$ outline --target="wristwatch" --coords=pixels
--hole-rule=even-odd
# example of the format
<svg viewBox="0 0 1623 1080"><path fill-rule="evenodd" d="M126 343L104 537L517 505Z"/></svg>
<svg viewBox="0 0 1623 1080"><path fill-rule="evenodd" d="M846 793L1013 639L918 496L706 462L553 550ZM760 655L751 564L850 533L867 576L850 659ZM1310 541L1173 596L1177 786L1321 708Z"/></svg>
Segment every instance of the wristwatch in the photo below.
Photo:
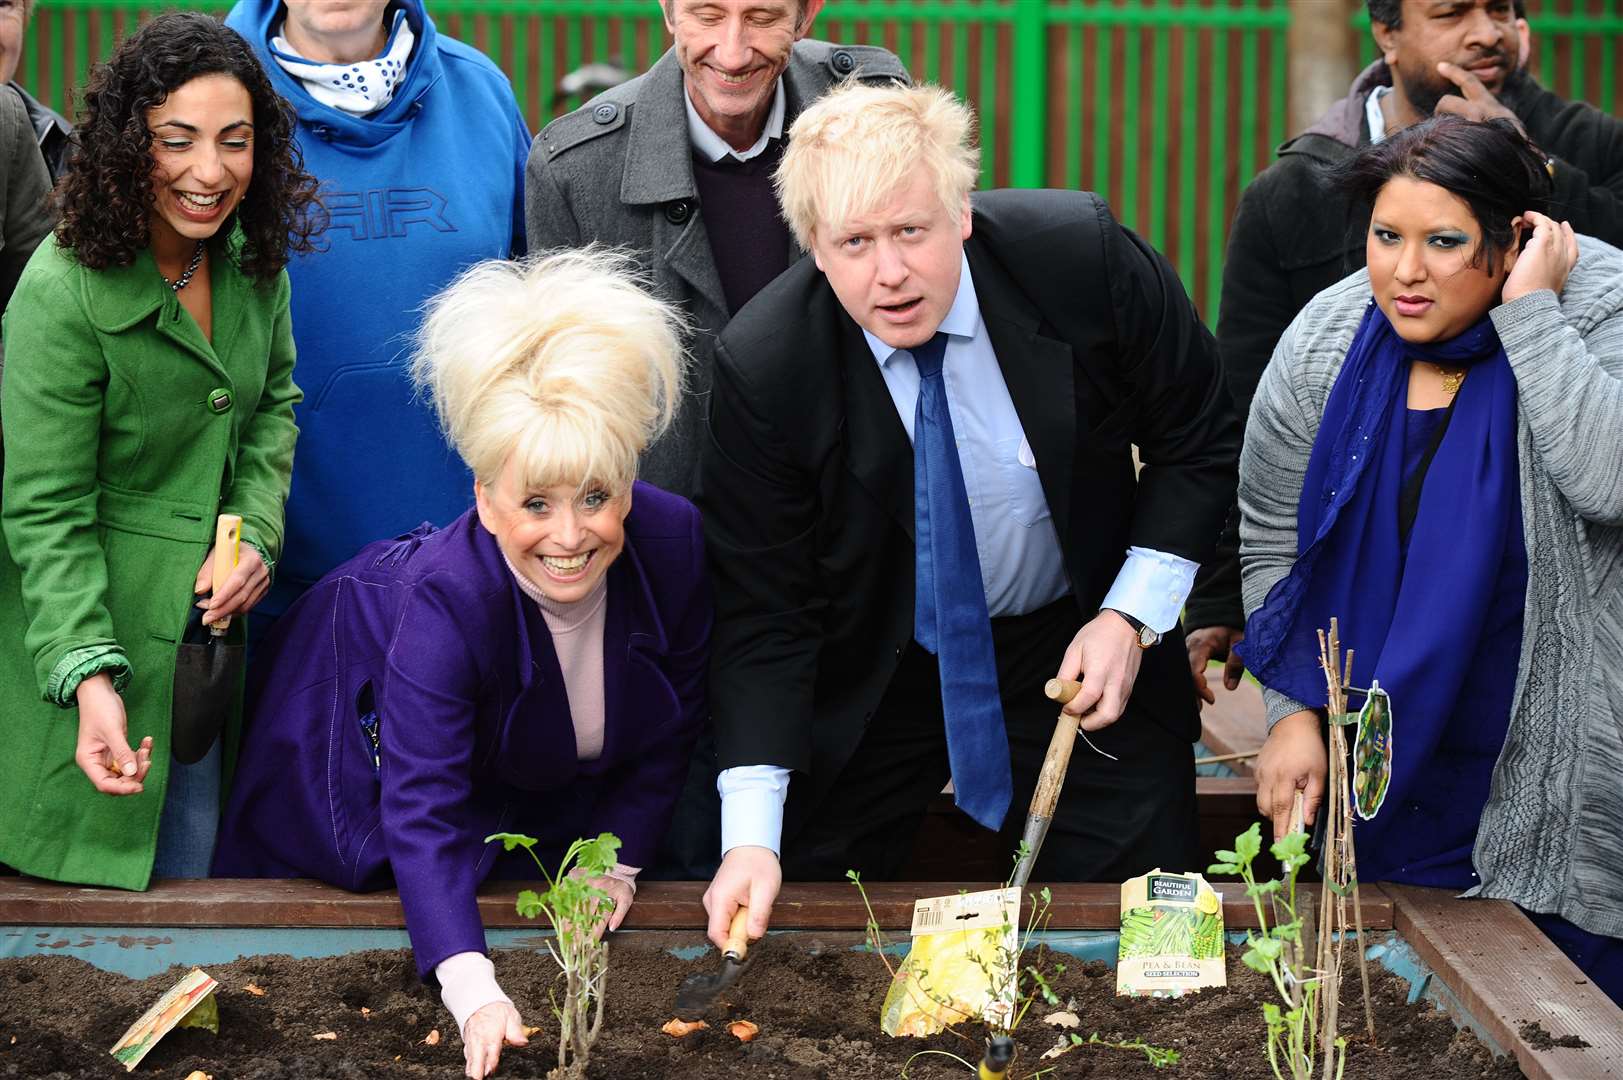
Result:
<svg viewBox="0 0 1623 1080"><path fill-rule="evenodd" d="M1102 609L1113 612L1126 621L1136 634L1138 647L1142 650L1152 647L1161 640L1162 635L1153 630L1146 624L1134 617L1117 609Z"/></svg>

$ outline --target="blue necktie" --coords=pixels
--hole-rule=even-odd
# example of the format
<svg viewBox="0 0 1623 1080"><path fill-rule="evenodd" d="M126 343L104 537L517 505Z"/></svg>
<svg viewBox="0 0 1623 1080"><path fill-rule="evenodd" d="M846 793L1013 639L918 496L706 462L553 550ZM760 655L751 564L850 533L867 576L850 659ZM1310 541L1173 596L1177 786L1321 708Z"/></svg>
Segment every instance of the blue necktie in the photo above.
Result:
<svg viewBox="0 0 1623 1080"><path fill-rule="evenodd" d="M971 515L942 374L946 335L938 331L929 341L911 350L920 376L914 428L914 481L916 560L915 640L927 651L937 656L949 757L956 804L976 822L990 829L1000 828L1012 798L1010 761L999 692L995 655Z"/></svg>

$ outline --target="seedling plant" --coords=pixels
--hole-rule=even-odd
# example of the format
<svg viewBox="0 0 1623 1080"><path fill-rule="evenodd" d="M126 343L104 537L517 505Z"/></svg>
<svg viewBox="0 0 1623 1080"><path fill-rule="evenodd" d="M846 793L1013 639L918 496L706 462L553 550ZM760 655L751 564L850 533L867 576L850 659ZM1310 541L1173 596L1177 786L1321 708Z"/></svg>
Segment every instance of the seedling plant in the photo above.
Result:
<svg viewBox="0 0 1623 1080"><path fill-rule="evenodd" d="M601 940L599 929L613 912L614 898L589 882L605 875L614 867L621 841L609 832L592 839L576 839L567 850L555 876L549 873L535 852L536 839L521 834L499 833L486 837L486 842L501 841L508 852L524 847L541 872L548 886L541 894L531 889L520 890L516 902L517 913L526 918L546 917L555 934L547 943L548 952L561 969L562 1001L554 992L551 1005L560 1025L558 1066L548 1073L549 1080L578 1080L584 1076L591 1049L601 1031L604 1014L606 981L608 970L608 945Z"/></svg>
<svg viewBox="0 0 1623 1080"><path fill-rule="evenodd" d="M1306 832L1292 831L1272 844L1270 850L1283 869L1283 878L1257 882L1252 865L1262 850L1260 824L1255 823L1235 840L1235 849L1216 851L1217 862L1208 867L1208 874L1240 875L1256 911L1260 933L1247 932L1246 950L1241 959L1246 966L1270 978L1284 1006L1270 1001L1261 1004L1267 1029L1267 1055L1276 1080L1310 1080L1313 1074L1319 1022L1320 974L1305 961L1302 914L1298 909L1297 881L1300 870L1309 860ZM1325 1057L1334 1055L1334 1080L1341 1080L1345 1062L1345 1038L1335 1037Z"/></svg>

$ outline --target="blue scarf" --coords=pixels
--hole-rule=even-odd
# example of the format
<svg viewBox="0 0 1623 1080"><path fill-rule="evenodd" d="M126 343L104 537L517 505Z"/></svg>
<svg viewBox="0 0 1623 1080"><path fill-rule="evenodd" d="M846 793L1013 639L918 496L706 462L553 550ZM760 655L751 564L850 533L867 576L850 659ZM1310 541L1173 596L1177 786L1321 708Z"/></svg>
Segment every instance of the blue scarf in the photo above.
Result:
<svg viewBox="0 0 1623 1080"><path fill-rule="evenodd" d="M1343 648L1355 649L1353 684L1365 687L1373 677L1392 695L1395 724L1406 715L1437 717L1440 732L1473 666L1487 612L1513 530L1520 528L1515 379L1497 333L1487 316L1450 341L1416 346L1402 339L1372 300L1326 404L1313 446L1298 507L1298 559L1249 619L1241 652L1249 670L1265 685L1313 707L1326 705L1326 685L1318 660L1317 632L1337 616ZM1397 522L1404 479L1404 426L1410 359L1471 369L1457 396L1452 417L1425 479L1405 558ZM1400 799L1416 778L1411 771L1428 756L1421 747L1403 746L1401 729L1389 800Z"/></svg>

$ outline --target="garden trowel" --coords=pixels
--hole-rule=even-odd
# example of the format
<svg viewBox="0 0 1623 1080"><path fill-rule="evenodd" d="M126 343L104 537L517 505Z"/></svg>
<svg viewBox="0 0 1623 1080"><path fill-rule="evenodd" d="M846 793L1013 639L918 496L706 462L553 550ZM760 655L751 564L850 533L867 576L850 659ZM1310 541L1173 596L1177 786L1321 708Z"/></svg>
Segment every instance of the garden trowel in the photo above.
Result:
<svg viewBox="0 0 1623 1080"><path fill-rule="evenodd" d="M1010 884L1023 890L1027 884L1057 807L1057 802L1064 783L1078 730L1077 718L1062 711L1040 770L1022 839L1023 853L1011 879ZM1057 679L1049 679L1044 688L1045 696L1062 706L1072 700L1081 690L1080 682Z"/></svg>
<svg viewBox="0 0 1623 1080"><path fill-rule="evenodd" d="M244 645L226 641L230 619L224 619L206 628L201 622L201 612L193 608L177 648L172 700L171 749L178 762L190 765L202 759L219 737L240 688L244 661ZM212 588L217 593L223 587L237 563L241 529L241 516L225 513L218 516L212 570Z"/></svg>
<svg viewBox="0 0 1623 1080"><path fill-rule="evenodd" d="M687 977L680 986L676 1002L676 1015L682 1019L695 1019L701 1016L725 990L732 986L748 966L747 907L740 906L731 921L723 955L723 967L717 973L695 973Z"/></svg>

